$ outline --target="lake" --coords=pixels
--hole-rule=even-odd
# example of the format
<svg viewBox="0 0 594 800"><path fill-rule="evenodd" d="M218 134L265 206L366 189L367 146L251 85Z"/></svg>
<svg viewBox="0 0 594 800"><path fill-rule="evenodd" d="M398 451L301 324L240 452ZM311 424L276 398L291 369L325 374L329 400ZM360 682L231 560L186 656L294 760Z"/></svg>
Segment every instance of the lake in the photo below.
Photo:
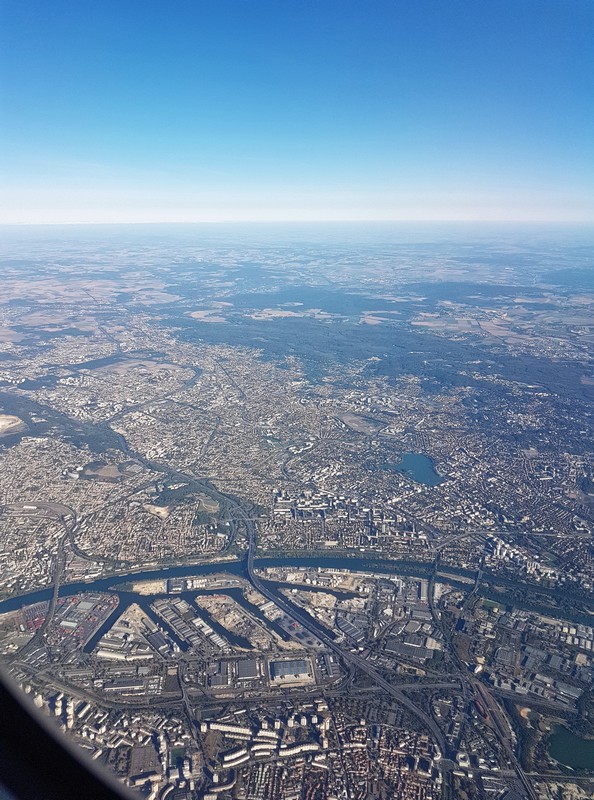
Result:
<svg viewBox="0 0 594 800"><path fill-rule="evenodd" d="M594 771L594 739L584 739L572 733L566 728L562 726L555 726L554 731L549 740L548 745L548 752L551 757L562 764L577 770L587 770Z"/></svg>
<svg viewBox="0 0 594 800"><path fill-rule="evenodd" d="M394 466L386 465L383 468L400 473L419 483L430 486L435 486L442 483L442 477L435 471L433 462L430 458L422 454L412 453L403 453L400 462Z"/></svg>

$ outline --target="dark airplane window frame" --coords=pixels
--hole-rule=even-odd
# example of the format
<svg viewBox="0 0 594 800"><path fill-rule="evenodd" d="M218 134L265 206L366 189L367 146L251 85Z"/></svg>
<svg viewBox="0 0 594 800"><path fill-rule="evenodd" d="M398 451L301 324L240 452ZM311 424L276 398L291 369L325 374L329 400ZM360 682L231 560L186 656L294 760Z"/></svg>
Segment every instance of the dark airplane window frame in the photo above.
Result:
<svg viewBox="0 0 594 800"><path fill-rule="evenodd" d="M35 707L31 699L19 689L4 669L0 667L0 798L5 788L13 800L105 800L135 800L139 795L121 784L114 775L89 758L75 743L63 736L55 724Z"/></svg>

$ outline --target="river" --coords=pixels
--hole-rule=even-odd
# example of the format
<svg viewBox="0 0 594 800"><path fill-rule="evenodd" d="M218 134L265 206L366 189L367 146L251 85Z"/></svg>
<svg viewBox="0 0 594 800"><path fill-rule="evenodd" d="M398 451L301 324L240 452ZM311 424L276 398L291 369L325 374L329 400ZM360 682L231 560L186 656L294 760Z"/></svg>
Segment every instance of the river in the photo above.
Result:
<svg viewBox="0 0 594 800"><path fill-rule="evenodd" d="M315 570L319 567L336 570L344 570L427 578L431 576L434 566L432 562L394 561L378 558L353 555L353 557L333 555L327 556L318 553L307 556L257 558L254 562L255 568L282 566ZM219 573L226 573L247 578L244 561L218 561L210 564L186 565L132 572L89 581L65 584L60 587L60 596L65 597L84 592L96 592L117 591L121 599L141 596L134 593L115 590L113 586L132 581L156 580ZM0 614L19 609L25 605L50 600L52 595L52 587L0 600ZM515 603L516 607L571 621L591 623L591 617L584 612L570 612L566 609L557 609L536 603L526 601ZM475 571L448 566L443 568L449 574L443 581L468 591L468 583L456 582L454 575L462 578L475 577ZM480 587L480 595L505 606L512 601L504 594L483 583ZM526 583L497 578L490 579L495 583L512 588L526 588ZM544 594L557 597L558 591L538 588ZM589 603L582 599L582 605L594 605L594 600ZM488 576L484 576L483 580L489 580Z"/></svg>

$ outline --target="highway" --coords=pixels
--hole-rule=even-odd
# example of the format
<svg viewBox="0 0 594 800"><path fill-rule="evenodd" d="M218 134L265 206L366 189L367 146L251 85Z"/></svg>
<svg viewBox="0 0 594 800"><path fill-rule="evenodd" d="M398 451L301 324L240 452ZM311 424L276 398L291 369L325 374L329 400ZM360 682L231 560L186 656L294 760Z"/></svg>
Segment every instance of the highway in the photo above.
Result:
<svg viewBox="0 0 594 800"><path fill-rule="evenodd" d="M434 598L434 586L439 566L439 555L438 553L430 583L428 593L429 606L434 620L441 630L447 647L457 668L458 676L463 684L465 697L469 695L480 700L490 712L492 723L491 727L508 757L518 779L521 783L529 800L538 800L537 794L532 786L528 777L522 768L514 752L510 729L508 720L496 701L483 683L471 673L462 661L453 645L451 630L435 607ZM477 591L482 575L482 569L479 569L472 594Z"/></svg>
<svg viewBox="0 0 594 800"><path fill-rule="evenodd" d="M66 542L76 524L76 512L71 508L59 503L53 503L42 501L36 501L30 504L15 503L1 507L3 512L10 514L46 519L58 519L64 529L63 535L59 538L54 561L52 580L52 594L44 622L35 633L32 639L21 652L39 644L43 641L44 635L51 623L55 612L66 561L64 549Z"/></svg>
<svg viewBox="0 0 594 800"><path fill-rule="evenodd" d="M255 546L255 530L251 521L245 515L242 520L246 526L248 538L247 569L247 575L254 588L274 603L324 644L329 649L336 653L343 661L356 667L373 680L377 685L420 720L431 733L437 743L442 757L447 754L447 746L444 734L433 718L406 696L401 688L392 685L378 673L376 669L360 656L337 644L319 629L313 625L307 614L302 612L285 599L272 592L260 579L255 573L253 565Z"/></svg>

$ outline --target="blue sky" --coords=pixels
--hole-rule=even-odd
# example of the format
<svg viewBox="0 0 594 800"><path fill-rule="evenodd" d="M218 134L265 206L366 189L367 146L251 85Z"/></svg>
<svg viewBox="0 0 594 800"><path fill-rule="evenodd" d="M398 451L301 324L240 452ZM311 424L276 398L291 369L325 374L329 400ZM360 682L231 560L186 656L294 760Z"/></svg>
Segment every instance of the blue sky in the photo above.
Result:
<svg viewBox="0 0 594 800"><path fill-rule="evenodd" d="M97 222L330 219L453 219L594 221L594 2L586 0L178 0L172 3L131 0L72 1L4 0L0 12L1 150L0 222Z"/></svg>

